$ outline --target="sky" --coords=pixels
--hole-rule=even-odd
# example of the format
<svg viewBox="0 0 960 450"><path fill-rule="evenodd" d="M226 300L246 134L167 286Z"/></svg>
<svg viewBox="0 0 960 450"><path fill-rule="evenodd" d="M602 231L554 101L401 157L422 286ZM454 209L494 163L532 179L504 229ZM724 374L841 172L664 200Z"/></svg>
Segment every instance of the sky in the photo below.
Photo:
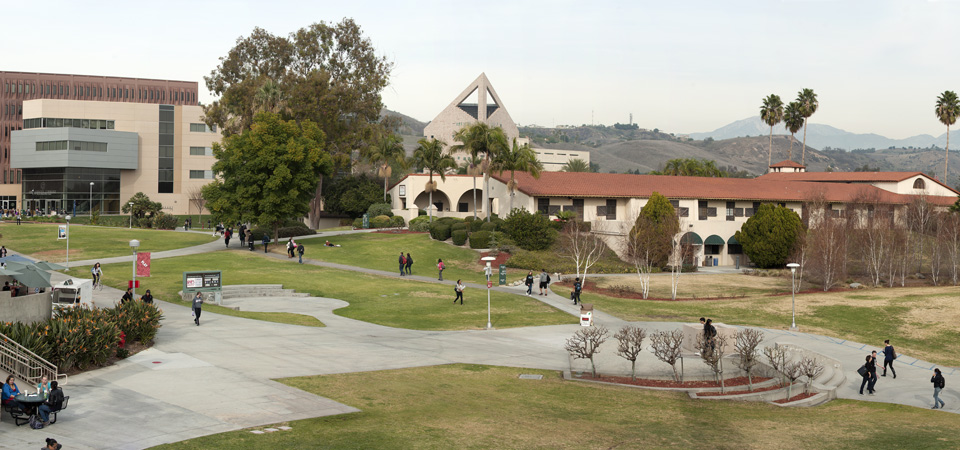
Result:
<svg viewBox="0 0 960 450"><path fill-rule="evenodd" d="M380 54L394 64L383 98L386 107L424 121L431 120L483 71L517 124L542 126L627 123L631 115L639 127L677 133L707 132L734 121L757 115L763 98L776 93L787 103L804 87L816 91L821 106L810 122L828 124L854 133L876 133L895 139L921 134L940 135L946 130L933 113L937 96L945 90L960 91L960 64L956 50L960 1L828 1L806 0L764 1L498 1L463 2L441 1L204 1L128 2L47 0L41 4L0 0L4 29L0 70L136 77L198 81L203 103L213 101L202 82L240 37L259 27L281 36L318 21L335 23L346 17L354 18Z"/></svg>

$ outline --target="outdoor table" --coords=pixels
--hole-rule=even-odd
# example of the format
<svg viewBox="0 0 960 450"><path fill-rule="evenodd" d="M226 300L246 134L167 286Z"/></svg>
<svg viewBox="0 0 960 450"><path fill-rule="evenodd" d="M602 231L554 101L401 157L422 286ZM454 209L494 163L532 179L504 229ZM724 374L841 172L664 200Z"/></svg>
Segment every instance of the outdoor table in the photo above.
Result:
<svg viewBox="0 0 960 450"><path fill-rule="evenodd" d="M36 414L38 407L45 402L46 398L44 396L36 394L25 394L21 393L21 394L14 396L15 400L21 403L24 407L26 413L32 415Z"/></svg>

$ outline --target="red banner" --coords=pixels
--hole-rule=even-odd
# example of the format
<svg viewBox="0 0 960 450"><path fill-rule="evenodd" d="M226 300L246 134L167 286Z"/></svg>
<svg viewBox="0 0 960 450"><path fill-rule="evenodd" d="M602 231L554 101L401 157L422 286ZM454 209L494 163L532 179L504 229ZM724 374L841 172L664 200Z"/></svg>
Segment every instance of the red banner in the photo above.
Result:
<svg viewBox="0 0 960 450"><path fill-rule="evenodd" d="M137 253L136 273L138 277L150 277L150 264L151 254L152 253L148 252Z"/></svg>

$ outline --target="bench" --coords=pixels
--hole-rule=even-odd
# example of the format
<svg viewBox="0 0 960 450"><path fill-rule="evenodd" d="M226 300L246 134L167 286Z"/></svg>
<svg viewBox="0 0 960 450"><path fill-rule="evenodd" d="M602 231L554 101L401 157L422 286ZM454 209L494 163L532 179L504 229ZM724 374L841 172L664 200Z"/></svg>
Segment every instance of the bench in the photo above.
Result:
<svg viewBox="0 0 960 450"><path fill-rule="evenodd" d="M3 407L11 416L14 420L15 425L20 426L29 422L30 415L26 414L22 411L18 409L13 407L11 403Z"/></svg>
<svg viewBox="0 0 960 450"><path fill-rule="evenodd" d="M66 409L67 409L68 403L71 396L64 396L64 401L63 399L62 405L60 409L56 411L51 411L48 418L50 424L56 423L57 419L57 413Z"/></svg>

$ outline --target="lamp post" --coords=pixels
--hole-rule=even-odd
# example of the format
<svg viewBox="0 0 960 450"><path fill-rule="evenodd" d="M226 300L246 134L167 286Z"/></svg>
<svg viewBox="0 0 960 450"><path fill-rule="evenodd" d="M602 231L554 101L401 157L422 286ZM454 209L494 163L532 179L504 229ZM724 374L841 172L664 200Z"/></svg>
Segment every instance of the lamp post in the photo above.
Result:
<svg viewBox="0 0 960 450"><path fill-rule="evenodd" d="M792 324L790 330L794 331L798 331L795 320L795 302L796 282L795 277L796 269L801 266L796 263L790 263L786 265L791 269L792 283L791 293L792 295Z"/></svg>
<svg viewBox="0 0 960 450"><path fill-rule="evenodd" d="M485 262L485 273L487 282L488 312L488 322L486 328L488 330L492 329L491 316L491 310L490 291L492 286L491 275L492 271L491 264L492 261L496 260L496 258L491 256L487 256L480 259Z"/></svg>
<svg viewBox="0 0 960 450"><path fill-rule="evenodd" d="M132 249L133 253L132 276L132 281L131 285L132 291L133 296L135 297L136 281L136 274L137 256L138 248L140 244L139 240L134 239L134 240L129 241L129 244Z"/></svg>
<svg viewBox="0 0 960 450"><path fill-rule="evenodd" d="M132 209L134 204L133 202L129 202L128 204L130 208L130 224L129 228L132 229L132 225L133 209Z"/></svg>
<svg viewBox="0 0 960 450"><path fill-rule="evenodd" d="M70 236L69 227L72 216L70 215L65 216L66 224L66 267L65 271L69 271L69 238Z"/></svg>
<svg viewBox="0 0 960 450"><path fill-rule="evenodd" d="M92 199L92 190L95 183L94 182L90 182L90 196L89 213L91 216L92 217L93 204Z"/></svg>

